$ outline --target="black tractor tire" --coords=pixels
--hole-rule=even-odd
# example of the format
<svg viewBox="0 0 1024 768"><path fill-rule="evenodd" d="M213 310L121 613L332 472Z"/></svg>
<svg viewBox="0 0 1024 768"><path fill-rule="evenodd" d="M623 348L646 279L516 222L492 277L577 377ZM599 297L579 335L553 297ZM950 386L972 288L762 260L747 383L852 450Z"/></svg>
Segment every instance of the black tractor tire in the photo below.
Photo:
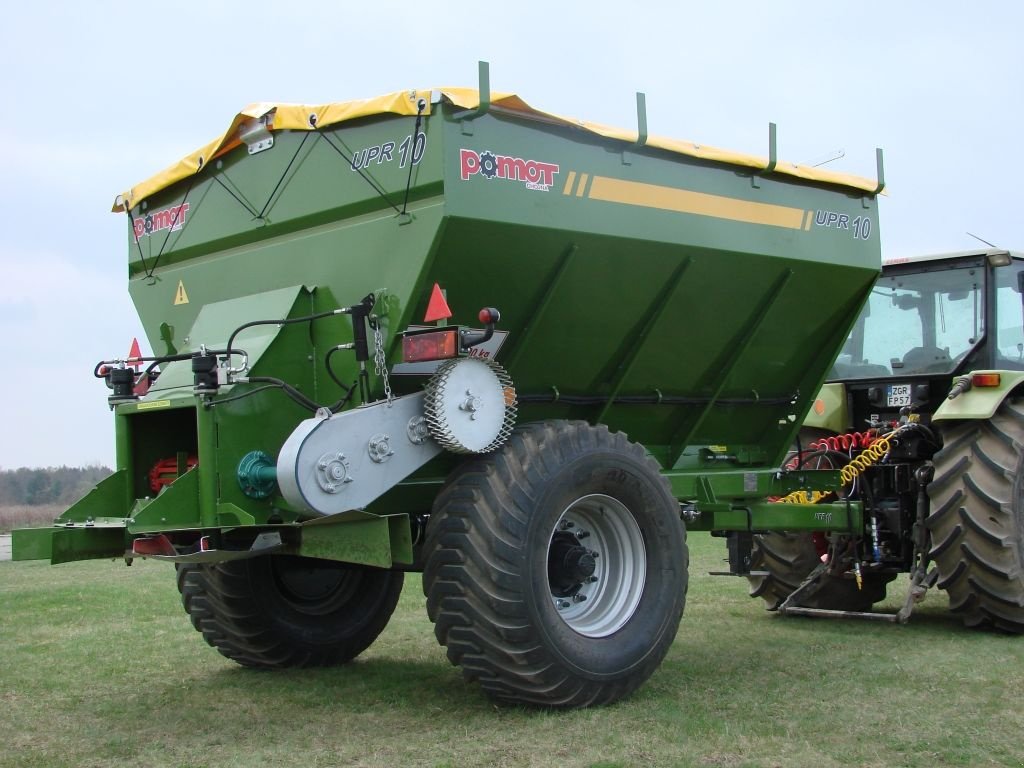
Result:
<svg viewBox="0 0 1024 768"><path fill-rule="evenodd" d="M938 586L947 592L951 610L961 615L965 626L994 629L1016 634L1024 633L1024 397L1005 401L990 420L962 421L941 427L945 447L934 457L935 476L928 488L931 507L926 523L931 539L930 555L938 570Z"/></svg>
<svg viewBox="0 0 1024 768"><path fill-rule="evenodd" d="M820 562L818 553L810 533L769 533L755 536L751 562L751 571L767 571L767 575L749 576L750 596L763 598L767 610L776 611L790 594L800 585ZM854 612L868 612L874 604L885 599L887 584L895 578L894 574L865 573L860 590L853 578L826 574L820 587L798 603L801 607Z"/></svg>
<svg viewBox="0 0 1024 768"><path fill-rule="evenodd" d="M612 703L634 691L657 669L673 641L685 606L688 554L678 504L655 462L625 436L585 422L552 421L521 426L498 452L467 460L453 473L436 499L427 532L423 583L429 617L435 624L435 635L468 681L478 681L485 693L501 703L570 708Z"/></svg>
<svg viewBox="0 0 1024 768"><path fill-rule="evenodd" d="M206 641L226 657L248 667L275 668L330 666L348 662L370 646L387 624L397 604L404 582L404 573L305 557L267 555L254 558L179 569L179 584L186 609Z"/></svg>

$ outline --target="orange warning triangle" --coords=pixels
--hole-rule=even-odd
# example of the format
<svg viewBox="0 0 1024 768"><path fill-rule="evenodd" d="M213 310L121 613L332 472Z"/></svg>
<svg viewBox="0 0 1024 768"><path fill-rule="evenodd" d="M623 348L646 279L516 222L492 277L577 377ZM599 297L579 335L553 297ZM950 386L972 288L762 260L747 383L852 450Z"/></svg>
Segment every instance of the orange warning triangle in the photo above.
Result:
<svg viewBox="0 0 1024 768"><path fill-rule="evenodd" d="M424 322L433 322L452 317L452 313L447 303L444 295L438 283L435 282L424 318Z"/></svg>
<svg viewBox="0 0 1024 768"><path fill-rule="evenodd" d="M133 338L128 356L129 360L140 358L142 356L139 343L137 338ZM129 366L138 371L142 364L140 361L135 363L128 363Z"/></svg>
<svg viewBox="0 0 1024 768"><path fill-rule="evenodd" d="M188 304L189 300L182 280L180 280L175 294L173 305L179 305Z"/></svg>

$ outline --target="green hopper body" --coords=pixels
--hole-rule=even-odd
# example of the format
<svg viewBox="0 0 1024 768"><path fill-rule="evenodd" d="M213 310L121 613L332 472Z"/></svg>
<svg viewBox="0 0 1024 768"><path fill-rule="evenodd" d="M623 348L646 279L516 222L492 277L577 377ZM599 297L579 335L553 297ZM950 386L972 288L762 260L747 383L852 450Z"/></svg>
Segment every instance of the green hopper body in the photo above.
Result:
<svg viewBox="0 0 1024 768"><path fill-rule="evenodd" d="M395 395L421 391L425 367L402 364L402 333L423 325L435 284L443 290L454 326L479 327L478 310L495 306L502 314L494 340L474 354L498 360L514 382L520 423L551 419L583 420L627 433L658 461L678 498L712 512L697 527L749 527L750 506L776 490L773 469L779 465L880 269L876 192L678 152L607 136L521 108L469 109L440 96L421 115L380 113L308 130L269 129L272 145L224 147L189 173L136 201L126 197L129 289L154 355L185 355L225 347L234 330L251 321L293 318L354 305L373 294L372 318ZM138 537L173 531L305 530L295 552L379 566L414 561L409 521L429 506L458 457L444 453L366 508L313 523L274 492L254 499L237 479L240 463L255 450L273 457L307 412L275 388L253 383L224 384L213 398L195 394L191 363L186 359L165 364L146 395L115 406L118 471L50 528L16 534L15 556L59 561L122 554ZM246 352L251 377L283 379L317 404L337 403L358 379L359 365L352 352L326 353L354 340L352 320L342 315L310 323L257 325L238 333L233 346ZM385 377L369 362L369 402L385 397ZM155 488L153 474L158 462L172 461L178 481ZM799 526L798 505L789 506L779 525ZM363 406L356 394L345 407Z"/></svg>

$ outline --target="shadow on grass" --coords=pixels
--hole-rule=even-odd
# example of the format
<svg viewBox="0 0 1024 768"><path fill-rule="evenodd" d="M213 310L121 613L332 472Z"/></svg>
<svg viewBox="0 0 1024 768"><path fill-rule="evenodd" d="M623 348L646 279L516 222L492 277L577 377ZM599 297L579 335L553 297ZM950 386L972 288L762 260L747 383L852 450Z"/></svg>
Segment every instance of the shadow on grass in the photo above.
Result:
<svg viewBox="0 0 1024 768"><path fill-rule="evenodd" d="M252 669L239 666L225 660L225 667L203 677L196 685L220 692L235 690L251 695L271 694L276 702L307 699L311 696L331 701L331 707L343 711L365 711L368 707L383 706L416 709L446 701L465 704L468 699L476 699L478 704L485 704L487 700L478 687L465 682L458 670L442 659L435 661L402 659L389 657L369 657L357 659L337 667L297 669Z"/></svg>

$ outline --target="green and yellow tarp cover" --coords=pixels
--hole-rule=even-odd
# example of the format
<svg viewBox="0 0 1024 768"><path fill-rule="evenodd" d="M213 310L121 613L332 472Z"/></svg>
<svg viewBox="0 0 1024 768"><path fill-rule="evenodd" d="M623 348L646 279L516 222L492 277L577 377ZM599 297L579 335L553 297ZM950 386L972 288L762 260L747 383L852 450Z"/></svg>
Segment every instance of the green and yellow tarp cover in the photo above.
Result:
<svg viewBox="0 0 1024 768"><path fill-rule="evenodd" d="M123 212L126 206L133 207L154 194L195 173L211 160L241 145L238 128L254 120L265 119L268 130L316 130L355 119L384 114L416 116L421 99L425 105L423 115L430 115L433 98L437 96L460 108L475 109L480 105L479 90L466 88L443 88L439 89L399 91L369 99L313 105L260 102L248 105L235 116L224 133L167 168L117 196L112 211ZM637 140L636 132L562 116L535 109L514 93L491 93L490 107L521 116L563 125L632 144ZM680 140L650 135L644 145L678 154L758 170L768 168L768 159ZM774 172L806 180L834 185L873 194L878 190L878 182L858 176L779 161Z"/></svg>

